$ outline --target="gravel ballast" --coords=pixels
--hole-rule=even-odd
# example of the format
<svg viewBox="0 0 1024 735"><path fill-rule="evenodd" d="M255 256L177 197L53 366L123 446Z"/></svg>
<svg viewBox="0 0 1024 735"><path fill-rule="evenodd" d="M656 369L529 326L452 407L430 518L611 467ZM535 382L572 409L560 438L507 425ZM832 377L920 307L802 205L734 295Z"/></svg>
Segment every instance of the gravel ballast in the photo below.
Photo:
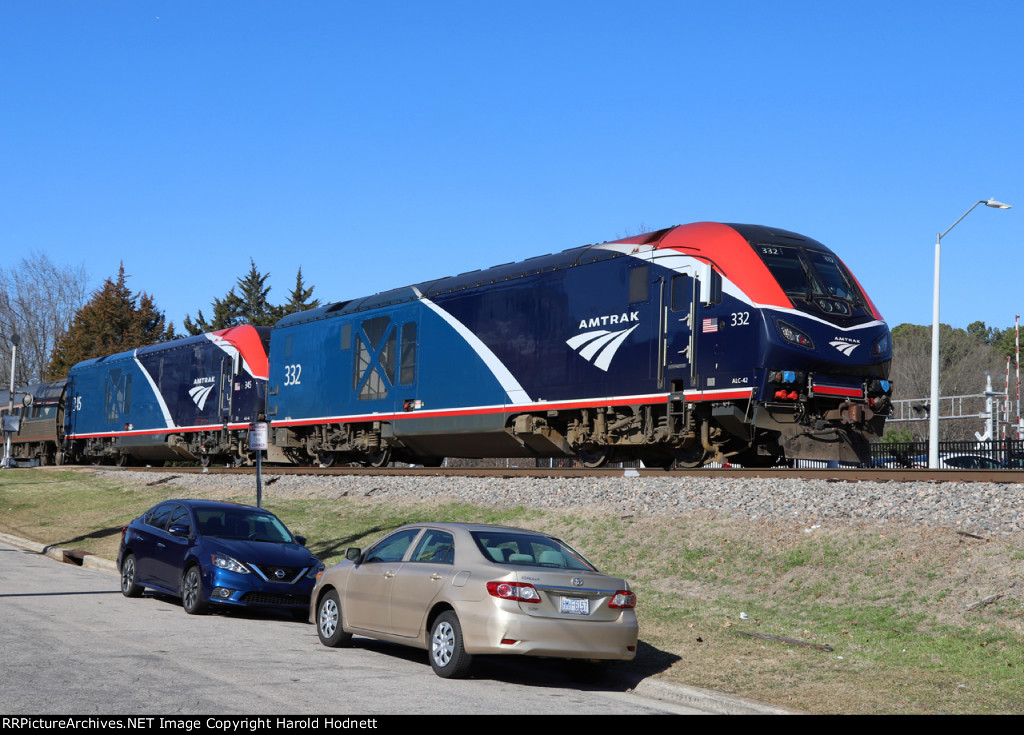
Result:
<svg viewBox="0 0 1024 735"><path fill-rule="evenodd" d="M900 523L954 528L969 533L1010 536L1024 531L1024 485L1011 483L855 482L816 479L776 479L690 476L657 478L635 476L588 478L449 477L423 474L414 476L352 475L324 476L296 475L264 476L264 494L304 497L394 499L437 503L453 501L492 506L521 506L583 512L588 511L625 515L696 514L757 520L808 523ZM231 494L255 493L255 479L250 475L108 472L112 480L181 489L187 494L213 491Z"/></svg>

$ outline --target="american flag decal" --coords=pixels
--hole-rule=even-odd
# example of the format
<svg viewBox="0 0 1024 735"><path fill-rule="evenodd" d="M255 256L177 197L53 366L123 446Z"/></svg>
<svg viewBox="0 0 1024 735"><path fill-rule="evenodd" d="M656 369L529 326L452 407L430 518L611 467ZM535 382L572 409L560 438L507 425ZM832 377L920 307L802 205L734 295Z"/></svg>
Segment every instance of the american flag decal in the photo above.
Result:
<svg viewBox="0 0 1024 735"><path fill-rule="evenodd" d="M702 322L702 332L706 333L717 332L718 330L718 318L704 318Z"/></svg>

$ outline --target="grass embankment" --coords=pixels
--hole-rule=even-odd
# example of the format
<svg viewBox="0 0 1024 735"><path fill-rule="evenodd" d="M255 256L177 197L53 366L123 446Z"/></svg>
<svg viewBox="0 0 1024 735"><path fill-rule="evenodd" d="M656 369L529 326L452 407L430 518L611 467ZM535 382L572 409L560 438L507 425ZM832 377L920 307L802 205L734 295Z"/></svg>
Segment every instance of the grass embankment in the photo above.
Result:
<svg viewBox="0 0 1024 735"><path fill-rule="evenodd" d="M813 713L1024 713L1024 617L1021 576L1024 566L1024 538L978 538L948 529L907 529L878 525L770 523L714 517L637 515L622 517L457 504L427 505L354 497L335 500L285 497L268 488L263 502L295 532L307 536L311 549L329 564L340 559L346 547L363 545L403 523L420 520L476 521L522 526L557 533L603 570L628 578L638 593L642 649L631 667L638 676L653 676ZM170 485L125 485L86 470L8 470L0 474L0 531L46 544L84 550L113 560L123 525L159 500L191 494ZM254 498L216 494L217 498L252 503Z"/></svg>

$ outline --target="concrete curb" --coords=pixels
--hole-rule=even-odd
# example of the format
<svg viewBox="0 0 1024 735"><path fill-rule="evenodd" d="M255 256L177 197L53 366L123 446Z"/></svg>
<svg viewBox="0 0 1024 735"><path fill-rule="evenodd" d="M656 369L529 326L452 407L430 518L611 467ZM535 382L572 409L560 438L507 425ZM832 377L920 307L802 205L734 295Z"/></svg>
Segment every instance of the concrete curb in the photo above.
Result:
<svg viewBox="0 0 1024 735"><path fill-rule="evenodd" d="M115 562L86 552L50 545L46 545L0 532L0 540L13 546L26 549L45 556L60 562L70 563L87 568L100 570L117 574L118 572Z"/></svg>
<svg viewBox="0 0 1024 735"><path fill-rule="evenodd" d="M632 691L648 698L674 702L710 713L732 715L797 715L806 713L777 706L762 704L729 695L650 678L639 682Z"/></svg>

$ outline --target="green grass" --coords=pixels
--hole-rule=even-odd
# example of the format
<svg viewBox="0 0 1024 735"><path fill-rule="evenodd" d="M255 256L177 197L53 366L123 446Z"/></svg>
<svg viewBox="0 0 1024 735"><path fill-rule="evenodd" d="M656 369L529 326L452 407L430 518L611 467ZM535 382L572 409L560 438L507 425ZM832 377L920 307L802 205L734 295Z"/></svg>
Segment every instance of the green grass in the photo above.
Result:
<svg viewBox="0 0 1024 735"><path fill-rule="evenodd" d="M757 523L725 517L615 515L450 503L439 505L359 497L335 499L299 498L274 493L272 486L266 489L264 506L278 514L327 564L340 560L348 546L362 546L402 524L418 520L475 521L534 528L558 534L606 572L626 576L638 593L642 646L636 661L626 667L637 676L651 676L811 712L832 713L1024 713L1024 611L1021 603L1023 538L972 540L951 530L839 524ZM123 524L160 500L188 493L169 484L121 486L113 473L49 469L0 472L0 532L114 558ZM996 593L1000 599L970 611L966 606ZM251 503L254 498L210 493L215 497Z"/></svg>

